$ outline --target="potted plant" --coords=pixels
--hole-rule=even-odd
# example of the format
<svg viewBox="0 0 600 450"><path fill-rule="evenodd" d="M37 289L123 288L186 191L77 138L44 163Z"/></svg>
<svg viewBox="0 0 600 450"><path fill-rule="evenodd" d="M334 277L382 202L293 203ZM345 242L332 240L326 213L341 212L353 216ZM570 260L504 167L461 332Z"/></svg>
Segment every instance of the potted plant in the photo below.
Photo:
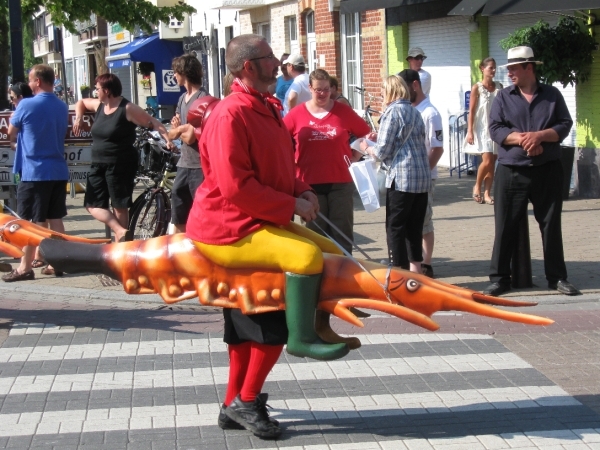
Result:
<svg viewBox="0 0 600 450"><path fill-rule="evenodd" d="M537 72L542 82L549 84L559 82L565 87L570 84L574 85L585 82L590 76L593 57L593 52L596 48L597 43L584 26L571 17L561 17L555 27L551 27L548 23L541 20L534 25L517 30L499 43L503 50L518 46L525 45L532 48L535 56L545 64L537 66Z"/></svg>
<svg viewBox="0 0 600 450"><path fill-rule="evenodd" d="M151 90L151 79L149 78L142 78L140 81L141 86L142 84L143 89Z"/></svg>
<svg viewBox="0 0 600 450"><path fill-rule="evenodd" d="M151 73L155 71L155 68L154 63L150 62L140 62L137 69L138 73L139 73L145 77L149 77Z"/></svg>
<svg viewBox="0 0 600 450"><path fill-rule="evenodd" d="M81 84L80 87L80 91L83 99L84 98L89 98L90 93L90 89L89 85L85 84Z"/></svg>
<svg viewBox="0 0 600 450"><path fill-rule="evenodd" d="M590 77L594 52L598 44L583 24L571 17L561 17L554 28L542 20L534 25L517 30L499 43L503 50L522 45L531 47L536 58L544 63L536 67L536 72L540 80L545 84L561 83L563 87L572 86L585 82ZM563 190L563 199L568 199L575 148L562 146L561 161L565 172Z"/></svg>

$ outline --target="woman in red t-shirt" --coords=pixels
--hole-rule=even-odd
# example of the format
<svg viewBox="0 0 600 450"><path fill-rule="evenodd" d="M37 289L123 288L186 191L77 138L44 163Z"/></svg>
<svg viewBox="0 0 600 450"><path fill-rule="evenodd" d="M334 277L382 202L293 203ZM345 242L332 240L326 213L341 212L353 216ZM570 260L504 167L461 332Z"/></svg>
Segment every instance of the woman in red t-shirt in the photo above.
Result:
<svg viewBox="0 0 600 450"><path fill-rule="evenodd" d="M347 236L353 240L353 199L354 185L344 156L356 161L361 155L356 151L358 157L354 157L350 144L351 135L355 137L365 136L370 130L366 123L351 107L330 99L330 76L324 69L317 69L310 74L309 81L312 99L294 108L284 117L284 121L294 140L296 169L296 177L309 184L317 194L321 212ZM321 233L317 225L345 248L348 252L352 252L352 245L337 232L321 219L306 224L308 228Z"/></svg>

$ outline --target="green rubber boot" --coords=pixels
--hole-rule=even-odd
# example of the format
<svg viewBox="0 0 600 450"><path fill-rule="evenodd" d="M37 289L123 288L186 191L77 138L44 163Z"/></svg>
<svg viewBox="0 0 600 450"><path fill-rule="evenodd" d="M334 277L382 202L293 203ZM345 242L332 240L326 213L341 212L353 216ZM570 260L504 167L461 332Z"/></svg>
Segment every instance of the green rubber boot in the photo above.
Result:
<svg viewBox="0 0 600 450"><path fill-rule="evenodd" d="M343 343L330 344L320 339L315 330L315 315L321 280L321 274L313 275L302 275L286 273L286 288L285 292L286 314L286 321L289 333L287 344L287 352L292 355L300 357L308 357L319 360L333 360L341 358L350 352L347 344Z"/></svg>

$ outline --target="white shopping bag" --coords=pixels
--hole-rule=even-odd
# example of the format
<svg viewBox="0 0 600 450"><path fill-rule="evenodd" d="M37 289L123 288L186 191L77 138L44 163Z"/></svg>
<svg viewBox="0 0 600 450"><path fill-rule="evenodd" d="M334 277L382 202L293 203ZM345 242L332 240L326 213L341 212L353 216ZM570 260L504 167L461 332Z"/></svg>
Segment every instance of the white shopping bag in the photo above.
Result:
<svg viewBox="0 0 600 450"><path fill-rule="evenodd" d="M380 208L379 197L379 192L374 160L368 158L358 162L352 163L346 155L345 157L346 161L349 166L349 170L360 196L366 212L373 212Z"/></svg>

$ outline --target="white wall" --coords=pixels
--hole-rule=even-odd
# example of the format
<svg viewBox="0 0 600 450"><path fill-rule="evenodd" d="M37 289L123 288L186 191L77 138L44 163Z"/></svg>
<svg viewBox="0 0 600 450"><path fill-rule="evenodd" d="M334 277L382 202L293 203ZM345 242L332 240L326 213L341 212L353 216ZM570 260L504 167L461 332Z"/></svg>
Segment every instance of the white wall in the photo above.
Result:
<svg viewBox="0 0 600 450"><path fill-rule="evenodd" d="M238 11L233 9L210 9L202 0L192 0L187 2L198 11L191 16L191 23L190 36L196 36L201 34L209 37L214 29L218 37L216 41L211 39L213 46L209 51L208 64L209 84L208 89L212 95L216 96L220 95L219 88L222 84L216 77L220 77L219 70L219 53L221 48L226 48L227 41L226 28L233 27L233 35L236 36L240 34L240 15Z"/></svg>
<svg viewBox="0 0 600 450"><path fill-rule="evenodd" d="M507 63L507 53L499 46L498 41L507 37L511 33L520 28L533 25L541 19L547 22L552 26L556 25L561 16L545 13L540 13L536 14L524 14L501 16L494 16L489 18L489 48L490 54L496 61L499 66ZM571 86L563 88L561 84L554 84L562 92L570 112L573 121L575 121L576 115L576 103L575 88ZM512 84L507 77L507 72L506 68L498 68L496 75L496 80L502 83L506 87ZM574 125L570 134L564 141L564 145L575 146L575 140L576 128Z"/></svg>
<svg viewBox="0 0 600 450"><path fill-rule="evenodd" d="M427 56L422 68L429 72L432 78L432 85L430 95L431 102L441 114L444 127L444 153L439 163L440 166L450 166L449 143L449 128L448 119L450 115L456 114L464 109L464 94L471 89L470 76L470 48L469 33L465 28L469 18L459 16L409 23L409 48L417 46L422 48Z"/></svg>
<svg viewBox="0 0 600 450"><path fill-rule="evenodd" d="M63 35L63 48L65 60L71 59L74 57L85 55L86 53L85 49L86 45L84 44L79 44L79 40L78 35L72 34L67 30L63 27L62 31Z"/></svg>

